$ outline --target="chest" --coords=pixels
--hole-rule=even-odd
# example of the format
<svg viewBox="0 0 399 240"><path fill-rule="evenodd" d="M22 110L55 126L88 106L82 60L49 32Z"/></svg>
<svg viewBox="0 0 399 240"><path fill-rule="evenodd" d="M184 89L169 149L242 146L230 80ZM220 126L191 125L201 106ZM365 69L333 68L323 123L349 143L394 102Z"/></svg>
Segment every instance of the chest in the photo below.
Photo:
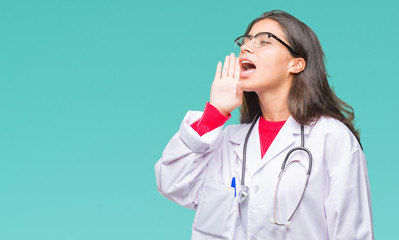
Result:
<svg viewBox="0 0 399 240"><path fill-rule="evenodd" d="M208 177L228 187L235 185L235 191L238 196L243 184L249 188L249 195L245 204L239 204L239 208L243 218L248 218L248 214L253 213L250 219L257 219L257 221L269 221L277 209L280 221L288 219L298 206L298 203L301 199L301 207L296 211L303 211L303 209L319 208L320 212L323 212L323 204L328 192L328 181L326 172L325 157L323 153L322 147L309 140L305 147L311 152L312 158L311 163L309 156L305 151L297 150L289 154L291 150L301 145L301 139L299 135L282 144L276 141L282 140L277 137L272 143L263 158L261 156L261 145L259 139L259 135L254 134L249 137L246 150L243 143L236 144L231 142L225 142L215 155L215 158L210 161L208 168ZM311 171L308 183L305 189L306 177L310 167ZM285 160L285 170L281 171L282 165ZM244 165L244 154L246 159Z"/></svg>

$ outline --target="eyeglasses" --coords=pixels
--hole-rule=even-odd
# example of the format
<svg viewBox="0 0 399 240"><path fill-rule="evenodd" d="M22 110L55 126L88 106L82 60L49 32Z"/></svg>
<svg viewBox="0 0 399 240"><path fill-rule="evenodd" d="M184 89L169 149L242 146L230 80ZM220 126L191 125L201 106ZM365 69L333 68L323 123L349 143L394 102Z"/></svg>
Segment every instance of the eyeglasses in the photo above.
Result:
<svg viewBox="0 0 399 240"><path fill-rule="evenodd" d="M261 32L254 35L256 36L251 36L247 34L239 37L235 39L235 43L239 48L253 39L254 39L253 46L255 48L259 48L264 46L269 43L269 38L272 37L288 48L292 55L297 55L297 53L287 44L279 38L272 33L268 32Z"/></svg>

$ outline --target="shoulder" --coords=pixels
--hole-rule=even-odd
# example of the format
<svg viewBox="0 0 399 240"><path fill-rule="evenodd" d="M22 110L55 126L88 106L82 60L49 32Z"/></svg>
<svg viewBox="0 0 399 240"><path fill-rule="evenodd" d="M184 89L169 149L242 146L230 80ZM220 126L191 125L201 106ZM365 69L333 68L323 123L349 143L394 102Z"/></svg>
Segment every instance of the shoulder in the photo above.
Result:
<svg viewBox="0 0 399 240"><path fill-rule="evenodd" d="M329 133L334 133L334 132L338 134L348 134L352 132L347 128L345 124L338 120L334 118L330 117L323 116L319 118L315 123L311 124L312 128L314 128L320 130L324 130L324 132Z"/></svg>
<svg viewBox="0 0 399 240"><path fill-rule="evenodd" d="M345 124L338 120L334 118L322 116L312 125L311 124L310 134L314 136L319 142L319 147L323 146L324 150L336 156L341 154L346 155L356 150L362 151L360 144L355 136Z"/></svg>
<svg viewBox="0 0 399 240"><path fill-rule="evenodd" d="M356 137L346 125L340 121L334 118L322 116L318 120L314 125L312 128L315 131L320 131L328 140L339 141L347 141L347 144L355 148L361 145L358 142Z"/></svg>

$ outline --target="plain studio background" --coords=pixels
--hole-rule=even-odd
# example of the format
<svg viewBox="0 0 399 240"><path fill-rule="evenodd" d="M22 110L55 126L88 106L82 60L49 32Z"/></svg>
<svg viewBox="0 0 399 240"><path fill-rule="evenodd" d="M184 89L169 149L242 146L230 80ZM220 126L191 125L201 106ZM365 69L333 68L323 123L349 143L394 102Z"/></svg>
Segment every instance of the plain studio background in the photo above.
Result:
<svg viewBox="0 0 399 240"><path fill-rule="evenodd" d="M395 235L399 197L397 189L399 164L396 152L398 145L398 49L399 35L397 26L399 5L393 1L248 1L103 1L36 1L0 0L0 239L10 240L119 239L189 239L194 212L169 201L157 192L154 173L154 167L168 141L177 130L187 110L202 110L209 96L217 62L234 50L233 40L244 32L249 22L268 10L281 9L297 17L313 29L319 38L326 55L329 79L338 96L354 107L356 116L356 127L361 128L361 137L367 159L371 186L375 233L377 239L387 239ZM229 124L238 123L238 112L234 111Z"/></svg>

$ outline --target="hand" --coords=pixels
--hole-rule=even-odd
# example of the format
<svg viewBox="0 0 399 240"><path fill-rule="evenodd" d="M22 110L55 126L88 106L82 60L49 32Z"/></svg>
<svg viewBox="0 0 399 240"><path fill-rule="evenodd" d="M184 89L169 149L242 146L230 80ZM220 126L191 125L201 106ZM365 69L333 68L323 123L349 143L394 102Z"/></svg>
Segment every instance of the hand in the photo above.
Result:
<svg viewBox="0 0 399 240"><path fill-rule="evenodd" d="M226 56L222 71L222 64L219 60L215 76L211 89L210 103L215 107L223 114L227 116L229 114L236 108L242 104L243 91L241 87L240 78L240 70L239 59L235 57L234 53L231 53L230 56Z"/></svg>

